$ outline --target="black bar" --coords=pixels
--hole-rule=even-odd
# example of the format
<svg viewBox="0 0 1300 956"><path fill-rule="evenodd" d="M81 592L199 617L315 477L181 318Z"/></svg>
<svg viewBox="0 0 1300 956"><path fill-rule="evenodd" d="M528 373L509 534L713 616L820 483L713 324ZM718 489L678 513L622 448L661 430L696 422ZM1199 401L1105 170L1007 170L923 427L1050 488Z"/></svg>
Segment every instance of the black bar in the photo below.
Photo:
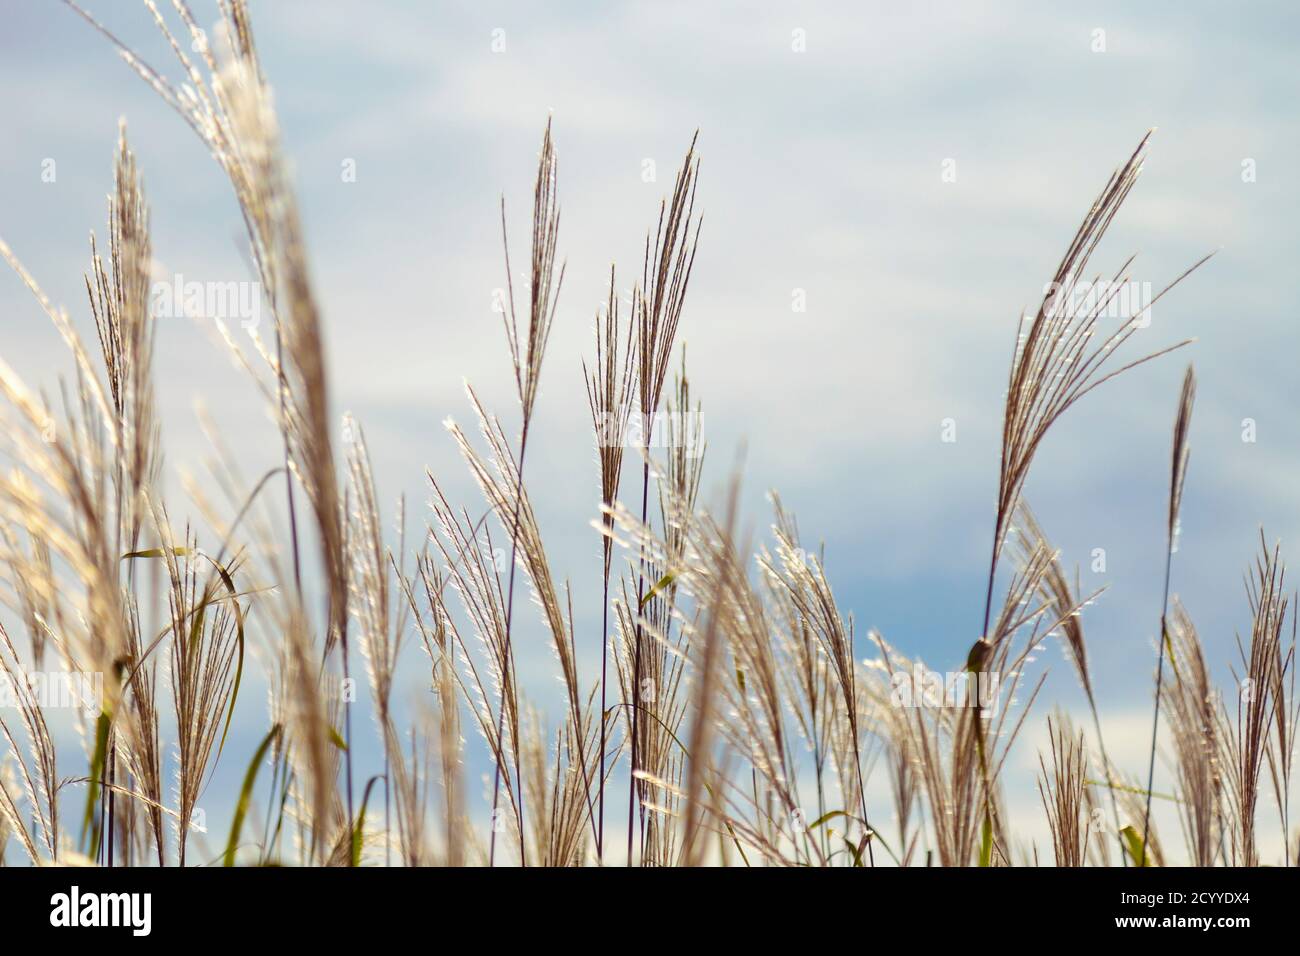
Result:
<svg viewBox="0 0 1300 956"><path fill-rule="evenodd" d="M820 874L804 870L588 870L220 869L11 869L0 869L0 921L6 942L27 937L101 936L124 948L160 941L243 948L273 942L400 949L399 940L423 940L430 945L479 939L488 947L508 938L567 946L590 934L642 925L652 913L656 948L694 945L706 940L770 942L772 933L793 933L813 945L883 942L901 933L924 951L933 943L1020 938L1048 942L1134 935L1156 938L1194 934L1228 942L1244 931L1287 932L1293 924L1297 881L1288 869L966 869L841 869ZM104 910L125 912L118 927L53 926L70 909L74 885L81 905L99 912L99 894L149 894L149 935L138 935L128 916L143 914L143 896L130 911L116 898Z"/></svg>

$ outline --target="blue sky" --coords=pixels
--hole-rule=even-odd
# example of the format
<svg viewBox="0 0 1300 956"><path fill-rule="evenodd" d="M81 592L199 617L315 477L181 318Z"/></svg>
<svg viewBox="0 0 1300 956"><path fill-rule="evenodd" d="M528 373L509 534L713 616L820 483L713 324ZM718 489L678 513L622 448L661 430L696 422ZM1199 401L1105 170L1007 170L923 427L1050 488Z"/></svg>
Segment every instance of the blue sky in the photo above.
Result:
<svg viewBox="0 0 1300 956"><path fill-rule="evenodd" d="M530 483L559 573L574 580L588 674L598 658L597 541L588 527L598 489L580 371L611 260L630 288L646 231L693 131L700 129L703 240L681 331L711 450L705 495L719 491L738 448L744 446L746 519L760 535L768 523L764 492L778 488L809 540L824 539L836 594L858 623L937 667L960 659L978 633L995 490L1002 392L1018 314L1032 305L1092 198L1149 127L1159 126L1145 171L1094 264L1106 270L1139 252L1134 278L1160 287L1209 250L1219 255L1157 307L1138 349L1196 337L1195 346L1117 381L1068 414L1043 448L1026 492L1050 538L1104 596L1084 617L1100 700L1119 737L1146 723L1159 607L1170 435L1180 379L1189 359L1201 378L1175 581L1222 676L1249 621L1241 581L1263 525L1270 540L1295 541L1297 292L1294 43L1300 13L1286 4L906 4L697 4L305 3L253 3L255 29L293 162L327 331L335 412L351 411L365 426L385 502L407 494L413 529L423 522L426 466L467 502L477 502L441 420L469 421L465 379L502 413L512 410L507 352L490 294L503 283L497 203L504 192L514 237L522 241L537 146L548 115L555 121L566 277L544 376ZM0 234L85 329L86 231L102 229L118 116L126 116L153 208L155 255L167 272L216 281L245 278L237 211L227 184L190 131L65 7L8 1L1 44ZM193 403L201 397L256 472L275 463L276 434L257 396L200 322L177 320L159 329L157 359L170 481L203 465ZM67 363L56 335L15 277L0 274L0 354L31 381L50 386ZM142 7L93 1L87 6L164 73L176 72ZM1081 702L1065 659L1051 646L1039 659L1052 672L1039 708ZM555 696L540 620L524 656L534 697ZM244 712L250 749L264 720L253 706ZM1108 552L1105 575L1087 569L1096 547ZM956 419L958 441L940 442L942 419ZM1256 420L1257 442L1241 441L1242 419ZM57 161L57 181L41 182L42 161ZM196 0L200 22L215 21L212 5ZM807 312L791 311L793 291L804 290ZM340 167L351 159L357 181L342 182Z"/></svg>

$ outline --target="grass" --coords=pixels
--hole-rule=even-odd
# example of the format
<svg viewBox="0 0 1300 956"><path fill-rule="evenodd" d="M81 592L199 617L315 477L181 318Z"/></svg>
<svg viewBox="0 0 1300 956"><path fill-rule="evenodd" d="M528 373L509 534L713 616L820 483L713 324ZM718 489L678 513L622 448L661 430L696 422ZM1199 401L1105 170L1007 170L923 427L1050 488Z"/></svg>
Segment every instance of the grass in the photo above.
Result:
<svg viewBox="0 0 1300 956"><path fill-rule="evenodd" d="M1154 727L1145 779L1108 759L1080 613L1088 605L1023 498L1038 447L1079 400L1114 377L1189 343L1128 355L1143 310L1104 332L1110 298L1080 303L1076 287L1136 181L1149 141L1144 137L1089 208L1035 312L1020 321L1010 361L983 623L978 641L951 654L963 678L996 680L1004 707L900 706L893 690L915 665L875 631L862 638L833 593L822 553L802 541L796 520L774 496L771 538L754 545L739 512L740 469L717 513L698 500L706 453L679 333L701 234L695 137L652 226L630 300L620 300L614 267L584 376L597 455L590 530L603 562L590 592L555 578L524 470L550 332L563 307L558 161L548 121L534 183L527 289L516 291L502 199L508 365L516 387L515 430L467 388L475 431L446 423L483 500L455 503L431 473L428 524L412 546L399 505L397 542L389 543L362 424L349 420L337 444L321 316L270 92L243 0L221 0L222 29L209 41L181 0L167 13L145 0L186 78L173 85L72 4L203 141L228 178L245 224L251 261L271 315L272 341L221 331L278 425L284 454L248 483L220 435L216 488L188 488L193 514L179 520L163 496L148 272L152 251L144 180L123 128L115 153L106 261L93 238L86 287L97 341L88 345L2 240L0 250L63 337L76 369L52 402L1 361L0 561L13 623L0 626L0 663L18 703L0 717L10 761L0 763L0 852L16 850L32 864L192 865L190 816L222 759L245 769L223 863L326 865L945 865L1157 865L1174 858L1149 810L1162 714L1187 860L1199 866L1293 863L1288 800L1294 747L1296 614L1279 549L1266 544L1246 580L1252 631L1240 645L1236 700L1216 693L1194 624L1166 584L1153 686ZM1035 653L1048 641L1062 641L1086 695L1094 742L1064 714L1047 719L1049 750L1039 755L1038 789L1052 845L1019 847L1001 783L1044 680L1031 672ZM39 701L23 675L50 665L104 679L102 708L80 716L86 771L65 777ZM527 585L556 659L563 719L551 729L519 686L516 590ZM272 696L267 726L253 755L226 746L248 667L262 667ZM1187 466L1195 376L1188 368L1174 426L1167 543L1172 556ZM393 702L409 643L426 658L427 704L403 725ZM1285 852L1279 861L1261 857L1259 795L1266 773ZM482 747L494 768L490 795L470 801L463 781L470 747ZM370 694L375 740L353 733L355 673ZM601 635L575 633L574 608L600 600ZM355 779L354 754L373 745L382 753L382 774ZM600 673L583 675L578 645L600 640ZM612 786L628 792L627 821L605 807ZM164 752L178 753L175 786L163 783ZM79 834L64 805L85 806ZM1114 289L1127 279L1131 258L1111 275Z"/></svg>

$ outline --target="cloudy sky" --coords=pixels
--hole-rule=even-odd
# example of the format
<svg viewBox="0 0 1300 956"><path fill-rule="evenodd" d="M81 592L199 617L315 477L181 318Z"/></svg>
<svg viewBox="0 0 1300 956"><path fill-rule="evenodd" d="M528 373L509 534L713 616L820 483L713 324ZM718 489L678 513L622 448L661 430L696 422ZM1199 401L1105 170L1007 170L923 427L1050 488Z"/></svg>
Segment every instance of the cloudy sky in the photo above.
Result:
<svg viewBox="0 0 1300 956"><path fill-rule="evenodd" d="M1241 578L1264 530L1287 553L1299 530L1293 487L1300 447L1296 407L1297 203L1294 44L1300 13L1287 4L1129 4L356 3L254 2L254 25L294 166L327 333L335 410L364 423L385 500L425 501L425 468L468 501L476 500L441 421L467 418L465 380L504 414L512 409L508 360L491 292L504 284L497 205L504 193L513 234L522 241L541 129L554 118L566 278L545 371L529 482L560 574L574 578L588 668L599 658L596 541L588 526L598 491L580 368L612 261L624 290L632 284L646 232L693 132L700 130L702 242L681 331L710 446L705 495L717 494L743 448L746 521L758 536L767 529L766 491L778 488L810 541L823 539L836 593L859 625L945 669L978 637L995 490L1002 395L1018 314L1033 305L1094 195L1150 127L1158 127L1143 175L1094 263L1105 272L1136 252L1135 278L1158 288L1210 250L1218 256L1156 307L1135 347L1155 349L1194 336L1195 346L1117 381L1069 413L1043 448L1026 493L1049 536L1102 600L1084 616L1099 696L1128 770L1142 768L1160 594L1170 435L1180 379L1192 360L1200 380L1175 582L1222 677L1249 622ZM125 116L153 207L155 256L164 274L221 282L247 277L237 210L225 179L186 126L118 60L107 43L61 4L6 1L0 44L0 232L48 291L88 328L82 281L91 227L101 232L118 119ZM237 444L251 474L275 465L276 436L259 398L214 343L209 322L175 319L159 328L157 360L170 479L201 470L207 448L196 430L195 401L203 401ZM0 354L32 382L52 386L67 366L59 339L16 278L0 273ZM143 7L99 1L87 7L166 75L177 71ZM1053 646L1038 661L1051 672L1040 708L1081 703L1067 663ZM524 659L538 697L555 690L539 622ZM201 22L215 22L214 5L193 0ZM942 420L955 421L957 441L941 442ZM1105 573L1090 570L1095 548L1106 551Z"/></svg>

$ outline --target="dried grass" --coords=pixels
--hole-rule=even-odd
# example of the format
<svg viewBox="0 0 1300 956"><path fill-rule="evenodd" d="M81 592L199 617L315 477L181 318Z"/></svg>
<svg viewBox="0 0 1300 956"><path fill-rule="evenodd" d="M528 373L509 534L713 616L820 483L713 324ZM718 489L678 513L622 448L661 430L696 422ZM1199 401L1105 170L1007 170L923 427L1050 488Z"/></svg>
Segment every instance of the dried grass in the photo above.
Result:
<svg viewBox="0 0 1300 956"><path fill-rule="evenodd" d="M149 210L124 129L116 148L106 261L94 241L86 285L100 352L92 353L3 241L0 250L67 344L75 373L54 404L0 362L1 451L14 466L0 477L0 566L23 642L0 627L0 671L19 688L17 720L0 719L11 762L0 762L0 833L36 864L77 858L59 795L69 786L87 797L82 852L103 864L188 864L189 818L221 758L247 652L268 675L271 778L259 827L232 834L226 859L327 865L472 863L571 866L608 863L604 792L616 776L629 786L625 863L645 866L938 864L1000 866L1031 859L1003 800L1004 771L1044 683L1034 656L1050 636L1060 637L1086 695L1101 759L1065 715L1050 718L1038 785L1058 866L1107 865L1119 834L1094 832L1105 788L1116 832L1142 833L1148 863L1169 859L1150 818L1155 742L1145 787L1107 757L1081 612L1088 604L1023 499L1030 468L1048 433L1080 398L1112 377L1187 343L1120 361L1146 310L1102 332L1110 297L1079 307L1076 286L1137 178L1148 141L1145 137L1088 210L1035 313L1021 320L1009 372L983 626L964 657L963 678L997 682L998 700L978 706L900 706L893 692L919 666L873 631L864 662L854 620L837 602L824 550L805 546L794 518L775 495L771 542L754 549L741 529L738 468L719 513L700 500L705 447L696 397L676 345L700 236L694 138L646 241L640 280L620 302L614 266L584 382L598 452L593 527L601 539L601 673L584 677L573 606L588 597L555 574L523 468L562 281L555 141L547 122L534 181L528 288L517 309L502 202L508 295L503 319L519 417L517 440L472 387L467 392L478 435L447 425L486 506L481 515L453 502L432 473L428 532L408 549L402 503L392 545L362 428L347 418L342 459L336 457L322 321L271 96L243 0L221 0L222 28L210 44L182 0L169 13L144 0L185 76L173 84L80 10L203 141L231 182L273 321L274 343L223 334L279 426L284 460L250 485L218 434L212 481L188 486L203 526L175 519L157 484L162 454L153 388ZM1257 799L1266 765L1290 864L1289 797L1295 729L1295 622L1279 548L1264 549L1247 582L1252 632L1241 648L1236 712L1219 703L1192 619L1167 591L1155 690L1169 722L1179 812L1189 859L1198 866L1262 864ZM102 711L80 718L88 773L61 779L52 734L23 675L53 659L69 673L105 676ZM561 683L560 721L525 696L515 657L529 629L514 614L515 573L525 577ZM350 684L352 639L358 640L385 768L354 798ZM1175 422L1166 535L1172 552L1187 469L1194 375L1187 371ZM475 728L494 770L491 802L467 800L465 723ZM405 726L399 695L412 634L428 662L427 694ZM868 793L877 767L886 773L897 826L885 831ZM641 469L640 503L622 500L626 449ZM310 504L314 555L303 554L296 500ZM383 827L362 815L375 787L383 787ZM164 749L178 752L175 792L163 786ZM177 719L173 739L159 717L169 704ZM1112 275L1116 289L1127 279L1131 259ZM282 501L262 493L284 479ZM323 596L319 621L307 596Z"/></svg>

